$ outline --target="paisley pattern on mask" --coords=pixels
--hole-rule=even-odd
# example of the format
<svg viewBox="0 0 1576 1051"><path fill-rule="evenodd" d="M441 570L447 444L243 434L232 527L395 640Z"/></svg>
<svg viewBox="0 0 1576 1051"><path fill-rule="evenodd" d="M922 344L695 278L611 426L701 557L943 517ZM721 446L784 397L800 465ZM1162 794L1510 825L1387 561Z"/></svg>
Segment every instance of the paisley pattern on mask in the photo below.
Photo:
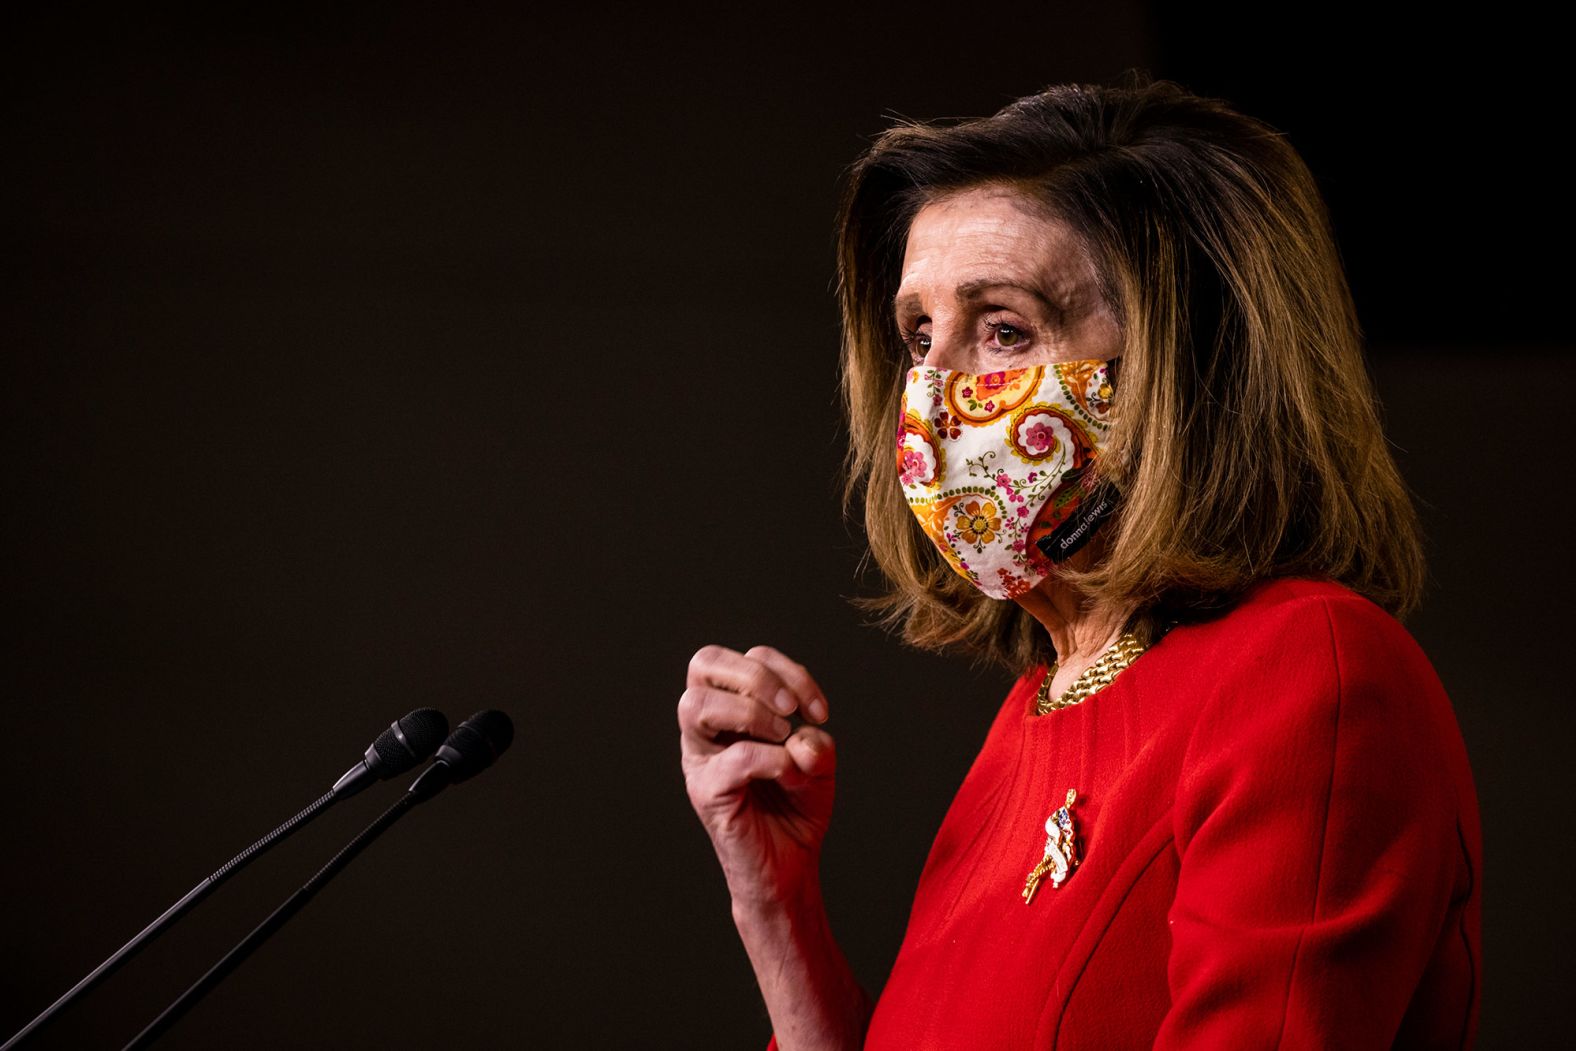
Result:
<svg viewBox="0 0 1576 1051"><path fill-rule="evenodd" d="M953 372L945 385L944 403L951 414L972 425L984 425L1019 407L1032 396L1042 380L1045 369L1041 367L976 375Z"/></svg>
<svg viewBox="0 0 1576 1051"><path fill-rule="evenodd" d="M909 370L903 395L896 449L899 483L922 528L955 571L992 598L1011 599L1030 590L1052 571L1052 564L1033 544L1054 530L1075 512L1095 477L1090 469L1111 427L1112 392L1107 361L1092 360L1043 365L979 375L923 366Z"/></svg>

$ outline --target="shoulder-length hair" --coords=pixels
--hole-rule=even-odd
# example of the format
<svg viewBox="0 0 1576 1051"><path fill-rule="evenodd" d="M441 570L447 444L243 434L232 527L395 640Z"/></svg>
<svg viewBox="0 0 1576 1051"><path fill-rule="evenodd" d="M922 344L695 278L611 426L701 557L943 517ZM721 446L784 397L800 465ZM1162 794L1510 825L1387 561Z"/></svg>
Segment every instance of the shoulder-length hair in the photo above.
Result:
<svg viewBox="0 0 1576 1051"><path fill-rule="evenodd" d="M838 226L838 294L843 318L843 390L851 431L846 499L852 507L861 491L870 551L891 586L882 596L862 600L910 643L928 649L962 648L1020 671L1055 658L1047 633L1016 603L986 597L950 569L920 528L899 490L893 441L907 356L892 314L910 222L925 203L986 183L1009 185L1073 230L1095 265L1102 295L1123 332L1109 444L1097 463L1100 483L1119 496L1117 515L1103 526L1103 554L1087 568L1057 572L1099 609L1137 611L1128 626L1151 638L1163 623L1225 609L1253 583L1272 576L1313 576L1338 580L1399 617L1416 606L1425 572L1416 513L1385 442L1359 326L1323 201L1307 166L1281 133L1215 99L1199 97L1172 82L1133 72L1118 85L1061 85L1018 100L991 117L948 123L903 123L882 133L848 171Z"/></svg>

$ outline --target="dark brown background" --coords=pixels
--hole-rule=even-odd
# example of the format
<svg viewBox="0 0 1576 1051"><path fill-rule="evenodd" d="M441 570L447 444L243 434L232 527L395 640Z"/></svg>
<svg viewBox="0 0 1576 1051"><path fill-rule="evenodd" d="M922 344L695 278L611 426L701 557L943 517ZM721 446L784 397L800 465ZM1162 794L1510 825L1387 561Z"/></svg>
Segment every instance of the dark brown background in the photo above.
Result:
<svg viewBox="0 0 1576 1051"><path fill-rule="evenodd" d="M167 1047L762 1046L769 1031L709 848L681 790L674 712L688 655L703 643L774 644L808 663L830 693L843 767L824 871L830 910L852 964L873 992L885 978L929 841L1005 690L1006 677L904 650L853 611L860 534L840 519L831 228L839 172L891 117L979 116L1053 81L1105 80L1134 65L1230 100L1288 132L1325 188L1371 344L1390 434L1429 531L1433 585L1410 625L1451 691L1476 771L1486 833L1484 1047L1536 1046L1569 1030L1569 690L1556 675L1571 588L1568 172L1553 161L1567 128L1541 26L1377 27L1366 4L1287 14L1200 14L1124 0L1099 4L890 5L826 15L783 6L456 15L409 4L68 14L9 27L4 60L4 700L9 726L0 1029L9 1034L230 854L320 794L392 717L429 703L458 718L495 705L517 719L518 742L496 769L409 816L182 1023ZM322 818L234 882L61 1022L45 1047L119 1046L398 793L385 784Z"/></svg>

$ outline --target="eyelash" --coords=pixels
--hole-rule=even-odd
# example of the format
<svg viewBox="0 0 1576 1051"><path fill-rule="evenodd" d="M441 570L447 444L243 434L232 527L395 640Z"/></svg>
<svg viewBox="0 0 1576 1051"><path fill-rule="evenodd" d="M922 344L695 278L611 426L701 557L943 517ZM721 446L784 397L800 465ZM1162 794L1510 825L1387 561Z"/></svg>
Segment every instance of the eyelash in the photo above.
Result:
<svg viewBox="0 0 1576 1051"><path fill-rule="evenodd" d="M911 329L899 323L900 340L909 353L910 358L917 361L923 359L923 354L918 352L917 341L924 335L916 329ZM1004 321L984 321L984 326L993 333L998 333L1002 328L1006 328L1018 334L1020 338L1026 340L1031 338L1028 330L1022 326ZM1004 347L1002 351L1015 352L1021 350L1021 346Z"/></svg>
<svg viewBox="0 0 1576 1051"><path fill-rule="evenodd" d="M1009 322L997 321L984 321L985 327L994 333L998 333L1000 329L1005 328L1012 330L1019 335L1020 339L1029 340L1029 332L1023 327ZM1016 345L1012 347L1002 347L1003 350L1016 351L1021 349L1021 345Z"/></svg>

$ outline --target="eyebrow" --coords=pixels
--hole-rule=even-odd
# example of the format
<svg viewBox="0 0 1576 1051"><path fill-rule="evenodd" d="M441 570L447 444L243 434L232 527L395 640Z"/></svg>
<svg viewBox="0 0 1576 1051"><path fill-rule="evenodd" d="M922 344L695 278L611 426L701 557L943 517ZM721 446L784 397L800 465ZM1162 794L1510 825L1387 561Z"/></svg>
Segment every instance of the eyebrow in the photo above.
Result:
<svg viewBox="0 0 1576 1051"><path fill-rule="evenodd" d="M961 283L954 288L954 296L965 301L976 301L982 298L992 289L1009 288L1028 294L1053 316L1060 309L1041 291L1013 280L997 278L980 278ZM893 303L894 312L901 316L907 309L918 313L921 304L917 293L898 294Z"/></svg>

